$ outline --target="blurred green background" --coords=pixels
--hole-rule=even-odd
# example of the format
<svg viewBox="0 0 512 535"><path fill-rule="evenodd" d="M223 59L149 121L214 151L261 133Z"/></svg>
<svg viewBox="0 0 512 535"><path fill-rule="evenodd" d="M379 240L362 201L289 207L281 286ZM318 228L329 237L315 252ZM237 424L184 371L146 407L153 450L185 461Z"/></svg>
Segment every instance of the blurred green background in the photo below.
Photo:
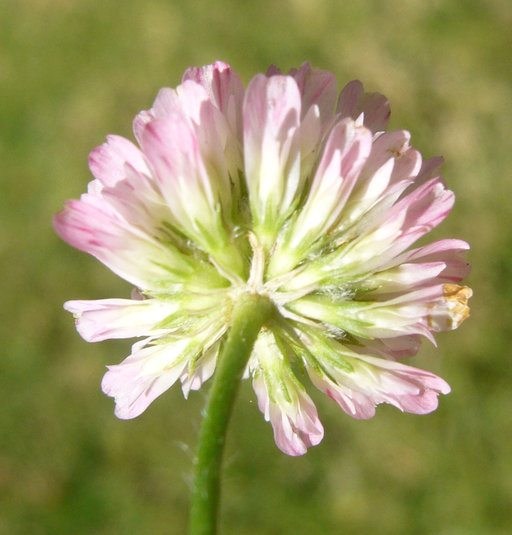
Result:
<svg viewBox="0 0 512 535"><path fill-rule="evenodd" d="M249 382L242 387L227 441L221 534L503 535L512 531L512 392L511 388L512 302L512 5L506 0L396 0L376 1L260 0L174 1L0 0L0 256L1 260L0 455L0 534L97 534L101 535L186 533L191 465L205 393L194 393L186 403L177 387L162 396L137 420L122 422L113 417L113 402L99 391L105 365L119 362L128 352L128 342L85 343L75 332L72 318L61 309L65 299L127 297L131 288L93 259L61 242L52 231L51 218L66 199L80 196L90 178L86 155L111 132L131 137L131 120L140 109L149 109L159 87L177 85L185 68L222 59L232 64L245 82L273 62L284 70L308 60L315 66L334 71L341 85L359 77L368 89L383 92L392 102L391 128L407 128L425 157L444 155L444 177L457 196L456 208L433 237L458 237L471 242L473 271L468 282L475 290L471 317L457 332L440 335L438 351L426 344L412 363L438 373L449 381L454 392L441 400L439 411L424 417L410 416L384 405L372 421L353 421L322 395L314 395L327 434L323 442L302 458L289 458L275 448L271 428L260 415Z"/></svg>

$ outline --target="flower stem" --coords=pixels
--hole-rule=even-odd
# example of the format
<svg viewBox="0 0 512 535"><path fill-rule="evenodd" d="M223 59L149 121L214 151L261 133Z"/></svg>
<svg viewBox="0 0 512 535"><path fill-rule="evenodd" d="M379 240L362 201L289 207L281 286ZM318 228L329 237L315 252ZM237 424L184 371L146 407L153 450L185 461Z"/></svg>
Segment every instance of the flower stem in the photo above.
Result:
<svg viewBox="0 0 512 535"><path fill-rule="evenodd" d="M219 360L204 413L195 462L194 482L192 494L190 525L190 535L212 535L216 534L217 513L220 491L220 476L222 456L225 440L226 431L239 383L257 337L263 325L272 317L273 307L269 300L259 295L245 294L234 305L231 330Z"/></svg>

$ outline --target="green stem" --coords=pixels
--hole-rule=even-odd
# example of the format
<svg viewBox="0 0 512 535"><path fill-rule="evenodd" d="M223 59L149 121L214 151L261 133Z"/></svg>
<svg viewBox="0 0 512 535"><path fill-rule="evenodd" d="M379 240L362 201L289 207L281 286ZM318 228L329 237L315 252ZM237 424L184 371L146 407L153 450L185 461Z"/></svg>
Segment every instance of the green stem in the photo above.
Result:
<svg viewBox="0 0 512 535"><path fill-rule="evenodd" d="M234 306L231 330L219 360L205 410L195 461L195 468L190 521L190 535L212 535L216 534L217 513L220 491L220 475L222 456L227 426L240 380L261 328L273 315L273 307L269 300L259 295L246 294L241 297Z"/></svg>

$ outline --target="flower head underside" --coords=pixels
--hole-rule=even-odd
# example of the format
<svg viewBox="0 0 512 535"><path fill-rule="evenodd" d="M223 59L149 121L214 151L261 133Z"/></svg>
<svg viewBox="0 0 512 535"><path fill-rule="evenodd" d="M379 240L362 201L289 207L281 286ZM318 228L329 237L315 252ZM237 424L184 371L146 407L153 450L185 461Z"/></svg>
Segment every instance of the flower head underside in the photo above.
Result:
<svg viewBox="0 0 512 535"><path fill-rule="evenodd" d="M379 403L388 403L404 411L421 414L436 410L438 393L449 393L449 385L437 375L397 362L417 353L422 336L434 342L434 333L454 329L467 317L470 289L458 284L470 271L464 257L468 244L450 238L412 249L415 242L439 224L451 210L455 198L438 173L442 158L423 160L406 131L386 131L390 111L388 101L378 93L365 93L360 81L349 82L339 95L334 74L304 65L284 75L274 67L252 79L245 90L235 71L223 62L187 70L177 89L161 89L151 110L141 112L134 121L135 144L120 136L111 136L90 154L90 166L94 179L79 200L71 200L55 218L56 232L74 247L91 254L135 287L131 298L67 302L64 307L75 315L78 331L86 341L138 337L130 355L120 364L110 366L102 381L103 392L115 398L117 417L132 418L143 412L153 400L179 380L185 396L210 378L230 328L233 306L243 294L259 294L271 301L276 311L271 322L260 331L245 372L252 380L260 409L273 426L276 443L283 452L299 456L321 441L324 433L314 404L304 386L306 380L335 400L344 411L355 418L371 418Z"/></svg>

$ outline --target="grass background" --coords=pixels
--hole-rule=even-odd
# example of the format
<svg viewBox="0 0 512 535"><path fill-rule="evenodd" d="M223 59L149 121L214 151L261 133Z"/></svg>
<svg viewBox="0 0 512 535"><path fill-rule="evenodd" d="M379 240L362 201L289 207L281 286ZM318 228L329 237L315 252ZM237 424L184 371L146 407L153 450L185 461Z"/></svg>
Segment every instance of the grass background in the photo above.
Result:
<svg viewBox="0 0 512 535"><path fill-rule="evenodd" d="M414 144L427 157L442 154L446 161L443 175L458 199L454 210L434 236L459 237L472 243L472 316L457 332L440 335L438 351L426 345L412 363L440 374L449 381L454 392L441 400L439 411L424 417L405 415L390 407L380 407L374 420L361 422L348 418L330 400L314 396L327 433L323 443L301 458L288 458L275 448L270 427L259 414L249 382L243 385L229 433L221 527L222 534L505 535L512 524L512 397L511 393L512 295L512 144L512 5L506 0L393 0L379 1L259 0L175 1L0 0L0 260L1 264L0 379L0 535L53 534L181 534L186 532L192 454L196 441L204 393L196 393L185 403L177 387L163 396L138 420L123 422L114 419L112 402L99 391L105 364L120 362L130 344L116 341L90 346L80 339L61 303L68 299L126 296L130 288L96 261L60 242L51 229L51 218L66 199L79 197L88 183L87 154L111 132L131 137L131 119L141 109L149 108L159 87L177 85L185 68L221 59L233 64L245 82L273 62L285 70L306 61L335 72L340 84L359 77L369 89L385 93L392 103L391 127L411 130Z"/></svg>

